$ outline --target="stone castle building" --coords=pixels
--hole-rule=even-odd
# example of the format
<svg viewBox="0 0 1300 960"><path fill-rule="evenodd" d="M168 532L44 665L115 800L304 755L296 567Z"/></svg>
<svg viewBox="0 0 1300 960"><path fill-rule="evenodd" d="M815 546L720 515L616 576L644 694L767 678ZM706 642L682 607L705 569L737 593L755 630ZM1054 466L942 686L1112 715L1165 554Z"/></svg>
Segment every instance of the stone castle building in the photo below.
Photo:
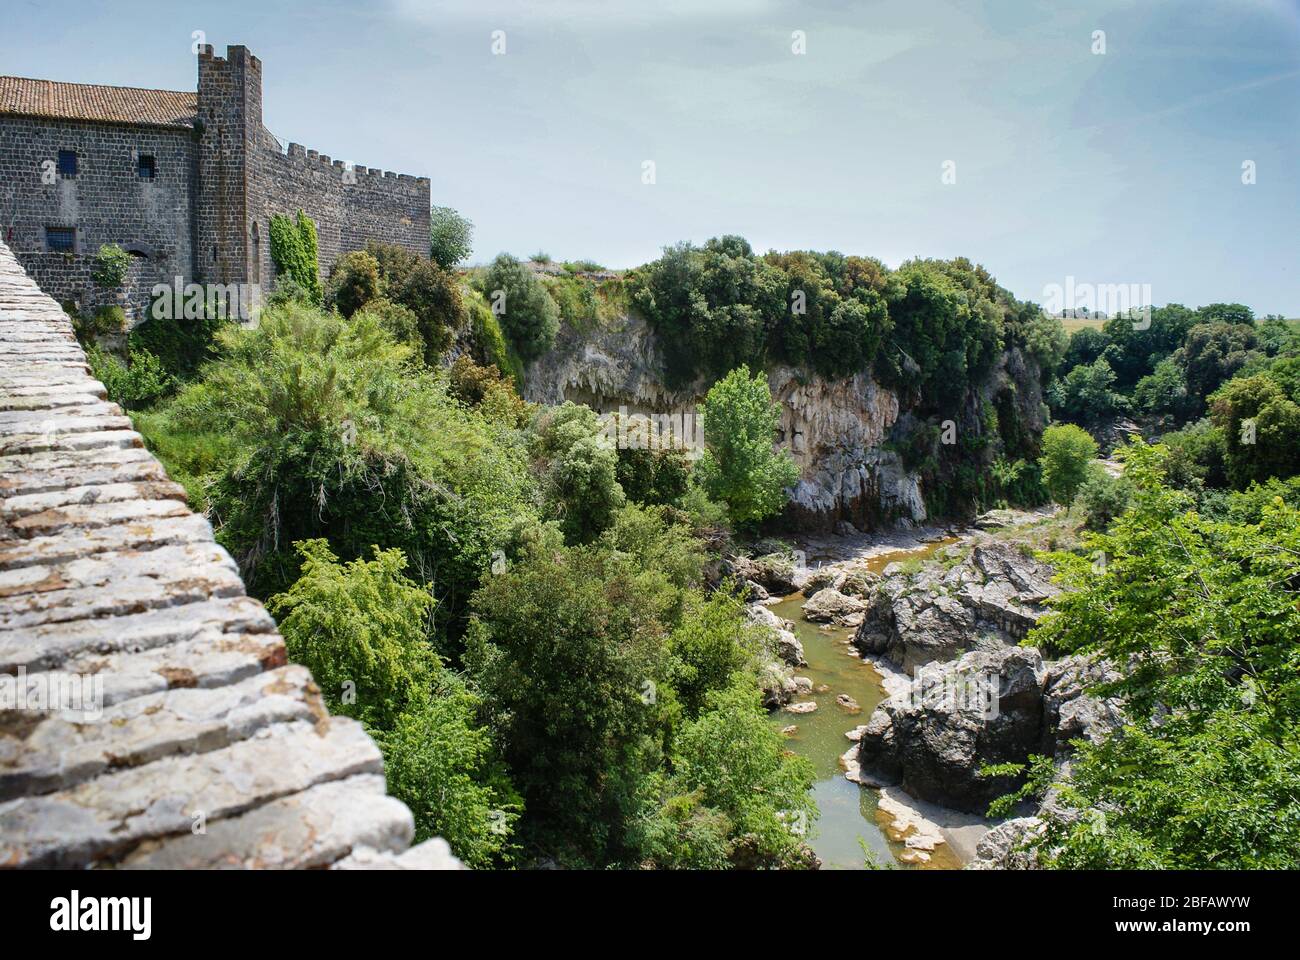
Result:
<svg viewBox="0 0 1300 960"><path fill-rule="evenodd" d="M92 302L97 296L89 275L101 244L116 243L133 255L125 290L116 296L138 317L154 284L243 283L270 290L276 281L269 240L269 218L304 211L318 226L320 267L325 271L340 253L363 247L368 240L396 243L423 257L429 257L430 180L342 163L292 142L285 148L262 124L262 62L244 46L230 46L222 59L206 44L199 49L197 91L183 92L70 83L0 76L0 235L43 290L60 301Z"/></svg>

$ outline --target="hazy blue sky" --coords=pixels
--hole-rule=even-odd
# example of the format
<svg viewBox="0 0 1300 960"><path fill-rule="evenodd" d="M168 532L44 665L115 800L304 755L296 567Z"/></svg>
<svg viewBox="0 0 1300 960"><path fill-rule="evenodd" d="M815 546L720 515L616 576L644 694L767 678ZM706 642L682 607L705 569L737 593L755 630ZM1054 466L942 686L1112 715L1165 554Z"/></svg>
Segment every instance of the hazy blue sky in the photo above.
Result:
<svg viewBox="0 0 1300 960"><path fill-rule="evenodd" d="M46 2L5 0L0 73L122 85L194 89L191 31L203 30L221 54L227 44L245 43L265 62L264 121L275 134L347 161L431 177L434 202L457 207L477 224L475 259L544 249L556 258L590 258L615 267L645 262L674 241L739 232L758 249L815 248L876 255L892 265L912 256L969 256L1021 297L1039 300L1051 283L1149 283L1156 303L1240 300L1263 312L1300 313L1300 0L939 0L780 2L776 0L399 0L284 2L275 0ZM505 30L506 55L492 54L493 30ZM790 51L795 29L806 33L806 55ZM956 184L941 183L942 164L956 162ZM1105 30L1106 54L1093 54L1093 31ZM1256 164L1257 184L1242 185L1245 160ZM656 163L656 184L641 183L645 160Z"/></svg>

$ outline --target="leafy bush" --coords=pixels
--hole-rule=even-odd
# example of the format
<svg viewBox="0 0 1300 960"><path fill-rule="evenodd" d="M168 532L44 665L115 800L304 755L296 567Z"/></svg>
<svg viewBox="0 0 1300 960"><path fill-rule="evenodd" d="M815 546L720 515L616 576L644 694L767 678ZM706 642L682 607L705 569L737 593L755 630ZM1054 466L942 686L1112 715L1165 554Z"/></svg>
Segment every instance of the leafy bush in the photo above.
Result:
<svg viewBox="0 0 1300 960"><path fill-rule="evenodd" d="M1043 835L1029 840L1045 865L1074 869L1295 869L1300 848L1300 664L1300 514L1283 502L1267 504L1258 522L1242 524L1209 521L1192 510L1189 496L1163 484L1160 451L1138 442L1126 453L1126 474L1134 485L1133 506L1104 533L1086 534L1083 553L1051 555L1067 591L1051 602L1055 609L1025 641L1058 654L1088 654L1124 666L1121 678L1090 690L1094 695L1122 697L1126 716L1125 727L1099 743L1076 741L1068 779L1056 777L1051 761L1037 763L1037 789L1057 788ZM1100 573L1089 558L1100 552L1108 558Z"/></svg>
<svg viewBox="0 0 1300 960"><path fill-rule="evenodd" d="M216 333L233 321L211 313L205 308L197 318L159 318L151 308L145 320L132 329L127 343L132 356L143 351L156 356L168 374L178 381L188 381L196 375L200 367L217 355Z"/></svg>
<svg viewBox="0 0 1300 960"><path fill-rule="evenodd" d="M1063 378L1055 382L1048 392L1053 412L1062 419L1085 426L1096 427L1129 409L1129 403L1125 397L1111 389L1117 377L1104 356L1090 365L1075 367Z"/></svg>
<svg viewBox="0 0 1300 960"><path fill-rule="evenodd" d="M423 356L426 363L433 367L452 342L453 332L463 324L464 312L458 283L452 275L431 261L420 260L415 266L396 295L396 300L414 313L423 343Z"/></svg>
<svg viewBox="0 0 1300 960"><path fill-rule="evenodd" d="M91 273L92 280L100 287L107 290L115 290L121 287L125 280L131 264L131 255L117 244L103 244L98 250Z"/></svg>
<svg viewBox="0 0 1300 960"><path fill-rule="evenodd" d="M1124 477L1113 477L1098 463L1094 463L1078 492L1078 500L1082 503L1085 519L1085 527L1090 530L1099 531L1107 529L1113 520L1128 508L1132 500L1132 486Z"/></svg>
<svg viewBox="0 0 1300 960"><path fill-rule="evenodd" d="M151 406L173 389L174 382L157 357L143 349L133 351L128 365L95 345L86 348L87 359L93 376L104 384L109 399L128 410L138 410Z"/></svg>
<svg viewBox="0 0 1300 960"><path fill-rule="evenodd" d="M93 344L101 337L123 332L126 327L126 316L122 307L115 305L101 305L89 313L76 313L71 316L74 332L79 342L84 346Z"/></svg>
<svg viewBox="0 0 1300 960"><path fill-rule="evenodd" d="M252 591L264 596L296 580L298 559L287 550L293 541L325 537L338 555L353 559L374 546L402 549L416 577L438 587L440 623L456 625L468 596L515 524L532 517L533 486L520 440L447 396L445 385L428 372L411 369L411 347L397 344L365 309L347 320L298 305L264 311L258 329L227 328L220 333L221 358L205 367L199 382L187 388L166 408L166 424L153 426L160 433L223 437L229 451L204 484L206 505L221 540L239 562Z"/></svg>
<svg viewBox="0 0 1300 960"><path fill-rule="evenodd" d="M501 254L491 264L481 279L480 290L487 298L498 318L501 329L523 360L531 360L548 351L554 343L559 326L559 310L546 288L522 263L507 254Z"/></svg>
<svg viewBox="0 0 1300 960"><path fill-rule="evenodd" d="M510 381L503 378L496 366L479 366L468 356L462 355L453 364L448 373L449 390L452 396L469 406L474 407L491 420L501 422L513 428L524 426L528 417L528 405L519 397Z"/></svg>
<svg viewBox="0 0 1300 960"><path fill-rule="evenodd" d="M465 302L471 335L471 348L476 359L481 363L494 365L503 375L509 376L519 388L523 382L523 365L506 340L497 319L476 290L467 290Z"/></svg>
<svg viewBox="0 0 1300 960"><path fill-rule="evenodd" d="M663 505L678 504L687 491L691 470L689 460L684 452L674 449L655 450L646 448L624 447L617 450L616 478L629 500L642 504Z"/></svg>
<svg viewBox="0 0 1300 960"><path fill-rule="evenodd" d="M513 790L492 758L487 733L474 721L478 704L463 682L443 666L427 641L434 603L430 590L404 577L405 559L400 550L373 549L373 559L341 564L323 539L296 544L304 561L300 578L285 592L270 599L291 659L309 667L332 712L357 717L374 733L384 755L389 792L408 805L415 817L417 841L436 835L444 837L458 856L471 866L486 867L499 863L510 851L509 837L519 808Z"/></svg>
<svg viewBox="0 0 1300 960"><path fill-rule="evenodd" d="M354 318L364 315L371 319L384 329L395 342L410 346L416 355L416 362L423 363L424 341L420 331L418 318L410 308L383 298L368 300L358 312L353 314Z"/></svg>
<svg viewBox="0 0 1300 960"><path fill-rule="evenodd" d="M534 424L533 453L541 479L541 487L547 514L558 521L568 543L588 542L608 527L626 498L617 478L617 454L593 411L584 406L566 402L563 406L540 409Z"/></svg>
<svg viewBox="0 0 1300 960"><path fill-rule="evenodd" d="M380 278L378 261L370 254L364 251L353 251L341 255L331 270L328 291L328 302L336 307L345 317L349 317L359 309L380 296Z"/></svg>
<svg viewBox="0 0 1300 960"><path fill-rule="evenodd" d="M1300 406L1287 397L1276 381L1266 374L1230 380L1210 398L1211 420L1221 429L1226 445L1227 474L1232 486L1243 490L1250 482L1263 482L1272 477L1286 478L1300 472Z"/></svg>

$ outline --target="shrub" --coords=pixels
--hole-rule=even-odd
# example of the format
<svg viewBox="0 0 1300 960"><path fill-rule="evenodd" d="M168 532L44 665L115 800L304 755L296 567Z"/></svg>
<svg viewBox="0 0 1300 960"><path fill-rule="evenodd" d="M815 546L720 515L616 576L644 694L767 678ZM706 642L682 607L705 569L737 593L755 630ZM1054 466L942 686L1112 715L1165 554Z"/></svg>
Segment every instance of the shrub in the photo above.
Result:
<svg viewBox="0 0 1300 960"><path fill-rule="evenodd" d="M511 382L503 378L496 366L479 366L468 356L462 355L453 364L448 373L449 390L452 396L469 406L477 408L488 418L514 428L523 426L527 419L528 406L516 393Z"/></svg>
<svg viewBox="0 0 1300 960"><path fill-rule="evenodd" d="M103 289L114 290L122 286L128 273L131 263L131 255L117 244L103 244L98 250L91 273L92 280Z"/></svg>
<svg viewBox="0 0 1300 960"><path fill-rule="evenodd" d="M625 502L625 495L617 479L618 458L614 447L605 436L595 413L585 406L565 402L564 406L541 409L534 423L534 452L547 514L557 520L569 543L589 542L612 523L615 513Z"/></svg>
<svg viewBox="0 0 1300 960"><path fill-rule="evenodd" d="M559 327L559 310L543 283L520 262L507 254L501 254L493 262L481 279L481 289L498 318L502 330L524 361L534 359L548 351L554 343Z"/></svg>
<svg viewBox="0 0 1300 960"><path fill-rule="evenodd" d="M174 382L157 357L143 349L132 351L129 364L125 364L97 346L91 345L86 352L92 375L104 385L110 400L129 410L138 410L151 406L173 390Z"/></svg>
<svg viewBox="0 0 1300 960"><path fill-rule="evenodd" d="M518 807L514 793L492 760L488 735L474 720L478 702L439 661L428 642L433 603L431 592L405 577L402 551L373 548L372 559L340 564L323 539L296 544L304 560L301 577L285 592L270 599L291 659L309 667L332 712L360 718L376 737L383 753L389 793L406 803L415 817L417 841L439 834L449 842L454 853L472 867L493 866L506 854Z"/></svg>
<svg viewBox="0 0 1300 960"><path fill-rule="evenodd" d="M72 321L75 335L83 345L94 343L98 338L123 332L126 326L126 316L122 307L115 305L101 305L88 314L83 313L73 314Z"/></svg>
<svg viewBox="0 0 1300 960"><path fill-rule="evenodd" d="M354 319L364 316L371 319L387 332L395 342L410 346L414 352L416 361L422 363L424 352L424 341L419 329L419 320L411 309L383 298L369 300L358 312L352 315Z"/></svg>
<svg viewBox="0 0 1300 960"><path fill-rule="evenodd" d="M209 314L205 307L201 316L192 319L170 318L158 318L152 308L145 320L133 328L128 339L129 349L132 355L144 351L156 356L169 375L179 381L185 381L194 377L202 364L214 358L217 353L216 342L217 332L232 322L218 316Z"/></svg>
<svg viewBox="0 0 1300 960"><path fill-rule="evenodd" d="M415 314L423 344L424 361L432 367L451 344L454 331L462 325L464 314L458 283L452 275L432 261L420 260L409 274L397 295L397 301L408 308Z"/></svg>
<svg viewBox="0 0 1300 960"><path fill-rule="evenodd" d="M330 272L328 299L345 317L349 317L359 309L380 296L380 278L378 261L370 254L364 251L354 251L341 255Z"/></svg>
<svg viewBox="0 0 1300 960"><path fill-rule="evenodd" d="M1074 424L1049 426L1043 434L1043 452L1040 461L1044 485L1055 502L1067 506L1072 503L1079 489L1088 477L1090 464L1095 460L1098 452L1097 444L1087 432Z"/></svg>
<svg viewBox="0 0 1300 960"><path fill-rule="evenodd" d="M1098 463L1094 463L1078 492L1078 498L1084 508L1085 528L1095 531L1105 530L1113 520L1124 512L1132 502L1132 484L1122 477L1113 477Z"/></svg>

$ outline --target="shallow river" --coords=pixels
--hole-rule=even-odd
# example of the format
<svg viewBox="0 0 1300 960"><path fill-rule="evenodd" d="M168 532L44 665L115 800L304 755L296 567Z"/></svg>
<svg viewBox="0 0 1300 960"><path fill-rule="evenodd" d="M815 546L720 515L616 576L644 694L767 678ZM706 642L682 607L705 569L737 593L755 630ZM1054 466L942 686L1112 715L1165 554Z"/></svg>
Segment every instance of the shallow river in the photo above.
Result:
<svg viewBox="0 0 1300 960"><path fill-rule="evenodd" d="M813 793L821 814L810 832L809 844L823 862L823 869L863 869L866 865L862 844L866 845L876 865L909 868L896 859L905 849L903 843L890 840L877 819L877 792L848 781L838 760L852 745L844 734L865 722L884 696L877 670L861 659L849 644L853 628L825 628L802 619L803 593L788 596L770 608L779 616L794 622L794 631L803 644L808 666L794 672L813 681L814 691L811 697L800 695L797 700L815 699L819 707L814 713L797 715L784 711L775 711L770 721L779 728L797 725L797 731L786 738L789 748L813 761L817 777ZM889 562L927 557L952 539L915 549L893 551L867 561L868 569L879 573ZM957 868L960 864L944 843L937 848L926 868ZM852 713L835 701L838 694L846 694L858 703L861 712Z"/></svg>

